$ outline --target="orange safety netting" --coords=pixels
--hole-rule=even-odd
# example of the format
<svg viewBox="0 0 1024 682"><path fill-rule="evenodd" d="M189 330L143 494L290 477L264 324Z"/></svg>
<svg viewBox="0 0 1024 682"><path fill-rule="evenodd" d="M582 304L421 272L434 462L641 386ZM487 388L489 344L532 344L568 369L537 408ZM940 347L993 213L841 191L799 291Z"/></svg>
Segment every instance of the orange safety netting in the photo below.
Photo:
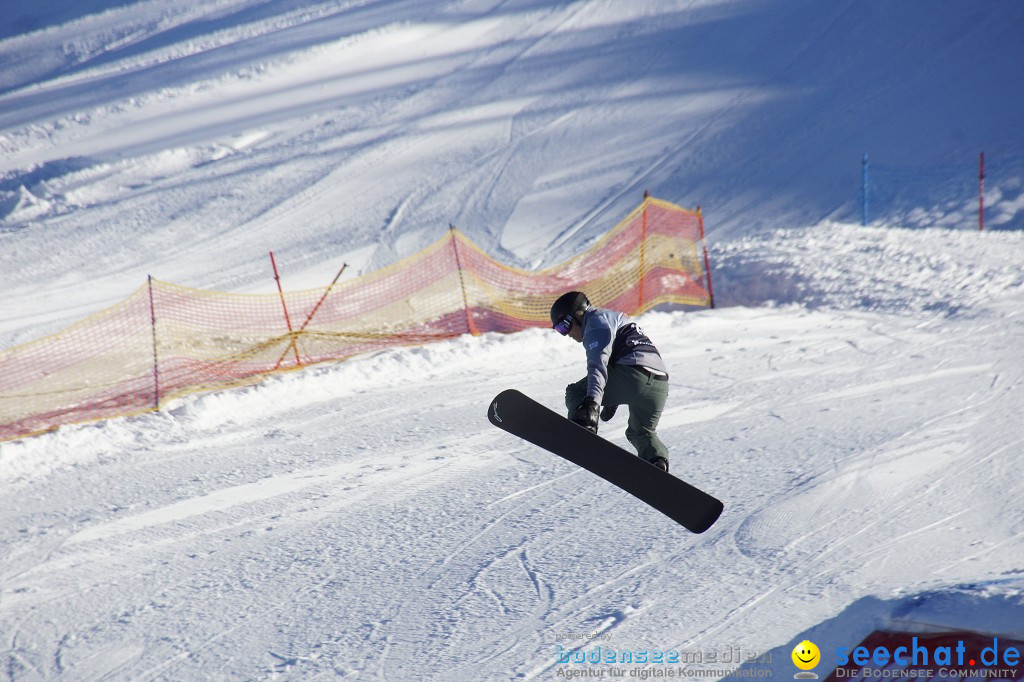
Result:
<svg viewBox="0 0 1024 682"><path fill-rule="evenodd" d="M273 294L237 294L199 290L151 279L125 300L51 336L0 352L0 441L37 433L65 424L153 410L174 396L247 382L269 373L394 346L414 345L467 333L508 332L549 324L548 311L553 299L568 290L583 289L595 305L637 314L664 302L708 307L712 304L701 216L664 201L648 198L590 250L554 268L531 272L500 265L454 228L445 237L418 253L379 271L323 289Z"/></svg>

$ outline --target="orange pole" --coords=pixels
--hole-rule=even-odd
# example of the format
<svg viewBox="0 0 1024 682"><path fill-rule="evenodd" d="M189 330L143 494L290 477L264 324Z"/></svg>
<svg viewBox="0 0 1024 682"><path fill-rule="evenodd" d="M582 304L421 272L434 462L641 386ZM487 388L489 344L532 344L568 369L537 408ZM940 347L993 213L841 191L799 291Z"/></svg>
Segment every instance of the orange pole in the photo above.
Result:
<svg viewBox="0 0 1024 682"><path fill-rule="evenodd" d="M300 328L300 333L304 330L324 301L347 267L347 263L343 263L337 274L310 313Z"/></svg>
<svg viewBox="0 0 1024 682"><path fill-rule="evenodd" d="M456 262L456 267L458 272L461 291L463 297L465 318L466 320L467 332L474 336L478 335L477 331L473 325L465 285L461 260L457 244L457 238L455 224L449 224L449 231Z"/></svg>
<svg viewBox="0 0 1024 682"><path fill-rule="evenodd" d="M273 252L271 250L270 255L275 278L279 292L285 319L289 334L290 340L290 345L294 352L295 361L297 366L302 366L297 349L296 341L285 300L278 270Z"/></svg>
<svg viewBox="0 0 1024 682"><path fill-rule="evenodd" d="M650 195L648 190L645 190L643 204L640 249L639 277L637 310L639 312L643 310L645 298L645 286L644 286L646 263L646 248L647 230L648 208Z"/></svg>
<svg viewBox="0 0 1024 682"><path fill-rule="evenodd" d="M983 231L984 227L984 181L985 177L984 164L984 152L982 151L979 158L979 231Z"/></svg>
<svg viewBox="0 0 1024 682"><path fill-rule="evenodd" d="M154 408L159 412L160 404L160 395L159 372L157 343L156 320L153 290L153 279L151 275L148 275L148 290L151 319L153 365L154 395Z"/></svg>
<svg viewBox="0 0 1024 682"><path fill-rule="evenodd" d="M697 212L699 223L700 236L703 249L703 254L708 292L709 296L709 307L713 309L715 307L714 303L711 272L709 257L705 237L703 219L701 207L697 206Z"/></svg>
<svg viewBox="0 0 1024 682"><path fill-rule="evenodd" d="M345 262L333 280L312 310L300 328L298 333L301 334L318 310L348 265ZM275 365L274 370L278 369L288 351L286 348Z"/></svg>

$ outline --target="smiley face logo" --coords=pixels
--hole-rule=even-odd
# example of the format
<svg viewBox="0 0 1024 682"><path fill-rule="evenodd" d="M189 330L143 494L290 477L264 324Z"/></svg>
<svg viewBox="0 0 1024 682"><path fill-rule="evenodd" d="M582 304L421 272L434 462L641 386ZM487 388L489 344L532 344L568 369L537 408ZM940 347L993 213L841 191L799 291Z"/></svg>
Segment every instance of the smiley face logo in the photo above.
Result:
<svg viewBox="0 0 1024 682"><path fill-rule="evenodd" d="M792 652L792 661L799 669L808 671L816 667L820 660L820 652L817 646L808 640L804 640L795 647Z"/></svg>

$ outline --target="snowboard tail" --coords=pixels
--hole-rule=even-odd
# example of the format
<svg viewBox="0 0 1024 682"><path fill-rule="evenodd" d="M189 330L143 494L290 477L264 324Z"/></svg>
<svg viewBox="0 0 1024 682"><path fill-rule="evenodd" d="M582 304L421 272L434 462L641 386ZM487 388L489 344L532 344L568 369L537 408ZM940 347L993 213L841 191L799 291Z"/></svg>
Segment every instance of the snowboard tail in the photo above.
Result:
<svg viewBox="0 0 1024 682"><path fill-rule="evenodd" d="M718 499L680 479L644 461L627 451L565 418L516 390L510 389L497 394L488 407L488 419L493 425L551 452L603 478L659 511L694 533L702 533L712 526L721 514L724 506Z"/></svg>

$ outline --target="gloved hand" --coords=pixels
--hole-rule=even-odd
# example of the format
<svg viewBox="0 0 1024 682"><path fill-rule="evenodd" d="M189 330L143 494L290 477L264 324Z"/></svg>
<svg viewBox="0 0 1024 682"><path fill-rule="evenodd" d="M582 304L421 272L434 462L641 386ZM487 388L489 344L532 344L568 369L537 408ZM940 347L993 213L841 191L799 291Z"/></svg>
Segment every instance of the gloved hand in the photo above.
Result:
<svg viewBox="0 0 1024 682"><path fill-rule="evenodd" d="M594 399L587 397L575 409L570 417L571 421L584 427L596 434L598 429L599 406Z"/></svg>

